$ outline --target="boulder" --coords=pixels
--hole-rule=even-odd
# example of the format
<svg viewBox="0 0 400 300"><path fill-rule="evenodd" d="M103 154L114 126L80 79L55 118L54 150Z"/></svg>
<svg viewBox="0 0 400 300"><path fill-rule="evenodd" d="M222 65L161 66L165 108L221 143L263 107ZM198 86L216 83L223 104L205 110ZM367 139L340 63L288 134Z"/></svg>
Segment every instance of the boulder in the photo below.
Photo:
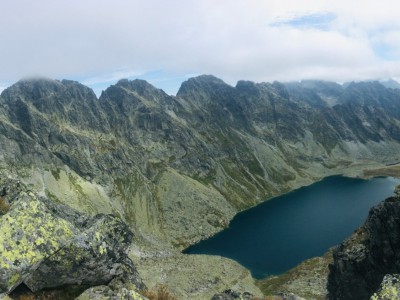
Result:
<svg viewBox="0 0 400 300"><path fill-rule="evenodd" d="M0 293L9 293L21 284L25 284L32 292L65 286L76 286L87 287L106 284L118 277L128 280L139 289L143 287L135 268L126 254L127 249L133 239L133 234L124 222L112 215L97 215L93 217L80 213L67 206L55 203L44 197L39 197L18 181L0 178L0 196L9 207L0 217Z"/></svg>
<svg viewBox="0 0 400 300"><path fill-rule="evenodd" d="M229 289L227 289L221 293L214 295L211 300L249 300L254 298L252 294L247 292L242 293Z"/></svg>

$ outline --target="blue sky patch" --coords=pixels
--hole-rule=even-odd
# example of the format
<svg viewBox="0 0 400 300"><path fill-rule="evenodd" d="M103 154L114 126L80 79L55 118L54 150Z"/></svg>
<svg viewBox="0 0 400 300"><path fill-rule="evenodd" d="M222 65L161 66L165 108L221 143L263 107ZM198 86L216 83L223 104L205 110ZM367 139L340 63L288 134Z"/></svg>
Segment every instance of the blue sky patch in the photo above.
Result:
<svg viewBox="0 0 400 300"><path fill-rule="evenodd" d="M125 78L131 80L137 79L141 79L145 80L157 88L164 90L167 94L172 95L176 95L181 83L189 78L194 76L194 74L182 75L178 75L169 73L162 70L158 70L154 71L148 72L138 75L129 76L121 76L117 78L113 76L109 79L105 79L91 80L90 78L86 80L84 79L75 79L81 81L86 85L93 89L96 94L100 96L101 92L117 82L119 79Z"/></svg>
<svg viewBox="0 0 400 300"><path fill-rule="evenodd" d="M394 55L393 50L391 46L385 43L377 43L373 45L372 48L374 52L378 57L388 61L395 60L398 58Z"/></svg>
<svg viewBox="0 0 400 300"><path fill-rule="evenodd" d="M315 28L320 30L324 30L324 31L329 29L332 21L336 20L336 15L331 13L326 13L322 14L311 14L299 16L286 20L276 22L271 25L276 26L289 26L299 28Z"/></svg>

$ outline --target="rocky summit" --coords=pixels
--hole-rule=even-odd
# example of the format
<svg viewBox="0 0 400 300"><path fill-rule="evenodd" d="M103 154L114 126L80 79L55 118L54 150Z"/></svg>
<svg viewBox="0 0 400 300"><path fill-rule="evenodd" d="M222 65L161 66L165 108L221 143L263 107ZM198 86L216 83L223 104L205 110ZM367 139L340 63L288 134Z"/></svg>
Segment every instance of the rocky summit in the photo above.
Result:
<svg viewBox="0 0 400 300"><path fill-rule="evenodd" d="M42 79L21 80L3 91L0 97L0 171L6 188L0 206L0 260L0 290L6 294L24 283L32 292L64 285L97 286L107 284L124 272L135 275L135 268L139 269L149 289L156 288L158 284L167 284L178 298L206 299L230 289L240 295L248 291L256 297L262 295L247 271L238 264L227 259L181 255L181 250L224 229L235 214L260 202L333 174L362 176L364 171L381 170L400 161L400 90L374 82L351 83L344 85L321 81L305 81L293 83L257 83L240 80L236 86L231 86L210 74L189 79L183 83L176 96L171 96L142 80L121 80L108 88L97 98L91 89L75 81ZM119 293L109 286L87 291L86 296L101 292ZM185 278L172 271L174 267L182 268ZM198 280L186 280L195 273Z"/></svg>

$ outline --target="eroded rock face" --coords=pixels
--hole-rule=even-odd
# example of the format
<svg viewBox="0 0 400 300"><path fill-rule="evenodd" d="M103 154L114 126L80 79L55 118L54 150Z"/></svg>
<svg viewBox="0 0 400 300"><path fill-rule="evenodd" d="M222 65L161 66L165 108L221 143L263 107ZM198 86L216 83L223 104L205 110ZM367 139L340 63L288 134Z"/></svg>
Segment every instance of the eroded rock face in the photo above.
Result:
<svg viewBox="0 0 400 300"><path fill-rule="evenodd" d="M387 274L395 274L400 272L400 197L397 195L388 199L371 209L367 220L363 226L348 239L339 246L333 253L334 261L330 268L330 272L328 280L329 299L368 299L378 290L383 278Z"/></svg>
<svg viewBox="0 0 400 300"><path fill-rule="evenodd" d="M8 293L23 283L32 291L63 286L91 286L109 283L112 279L121 276L141 288L142 284L132 263L125 253L133 238L133 234L122 220L110 215L99 215L92 217L82 214L64 205L57 204L43 197L39 197L27 189L24 185L17 181L0 177L0 188L2 198L9 205L8 209L0 218L0 293Z"/></svg>

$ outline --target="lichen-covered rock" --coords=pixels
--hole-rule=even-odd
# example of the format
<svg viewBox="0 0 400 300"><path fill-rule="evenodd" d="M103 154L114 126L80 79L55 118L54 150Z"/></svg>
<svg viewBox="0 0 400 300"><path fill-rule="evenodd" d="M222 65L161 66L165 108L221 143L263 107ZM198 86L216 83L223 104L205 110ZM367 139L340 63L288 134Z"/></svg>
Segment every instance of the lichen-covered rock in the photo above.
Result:
<svg viewBox="0 0 400 300"><path fill-rule="evenodd" d="M70 239L77 233L72 224L62 219L56 218L47 210L45 205L37 199L33 193L29 192L21 192L13 202L10 211L1 217L0 222L0 291L3 292L12 290L18 285L45 260L67 244Z"/></svg>
<svg viewBox="0 0 400 300"><path fill-rule="evenodd" d="M121 276L127 277L133 283L141 289L142 284L138 278L135 268L125 252L132 241L133 235L125 223L112 215L98 215L92 218L77 212L66 206L54 203L44 197L38 197L19 182L0 177L0 190L4 199L10 204L10 208L0 219L0 293L8 293L23 283L34 292L46 288L51 288L70 285L87 286L106 284L116 277Z"/></svg>
<svg viewBox="0 0 400 300"><path fill-rule="evenodd" d="M400 299L400 275L396 274L392 275L386 275L383 280L381 284L381 286L378 292L373 294L373 295L370 300L393 300Z"/></svg>

